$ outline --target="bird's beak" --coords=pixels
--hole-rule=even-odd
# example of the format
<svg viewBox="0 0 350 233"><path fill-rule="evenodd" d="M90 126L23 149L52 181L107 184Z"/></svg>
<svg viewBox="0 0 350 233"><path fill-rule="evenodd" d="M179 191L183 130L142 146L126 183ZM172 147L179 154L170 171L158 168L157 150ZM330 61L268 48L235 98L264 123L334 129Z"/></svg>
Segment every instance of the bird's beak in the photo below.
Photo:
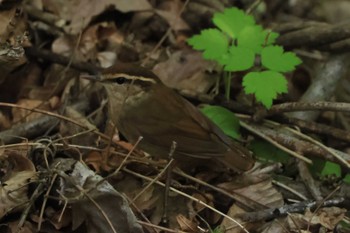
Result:
<svg viewBox="0 0 350 233"><path fill-rule="evenodd" d="M81 74L80 77L81 78L93 81L101 82L102 80L100 75L95 75L85 74Z"/></svg>

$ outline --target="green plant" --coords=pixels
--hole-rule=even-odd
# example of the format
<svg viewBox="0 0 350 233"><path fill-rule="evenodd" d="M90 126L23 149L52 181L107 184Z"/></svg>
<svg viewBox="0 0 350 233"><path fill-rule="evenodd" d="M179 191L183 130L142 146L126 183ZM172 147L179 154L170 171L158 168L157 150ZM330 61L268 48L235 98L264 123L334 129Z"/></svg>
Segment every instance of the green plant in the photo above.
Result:
<svg viewBox="0 0 350 233"><path fill-rule="evenodd" d="M206 29L201 31L201 33L190 38L188 42L194 49L203 51L203 55L205 59L213 60L224 66L225 71L231 72L251 70L243 78L243 85L246 94L254 94L257 100L263 104L266 108L272 107L272 101L276 98L278 94L287 92L287 81L282 73L293 71L297 65L302 61L292 52L284 52L282 47L274 44L278 34L264 29L259 25L257 25L253 17L236 8L227 8L221 13L214 14L213 21L217 28ZM257 55L261 60L261 65L254 65Z"/></svg>
<svg viewBox="0 0 350 233"><path fill-rule="evenodd" d="M322 180L326 180L330 178L340 179L344 182L348 184L350 184L350 173L346 174L343 178L342 175L341 166L338 164L328 161L323 160L325 159L318 158L314 158L313 160L313 164L309 166L312 173L315 177L319 177Z"/></svg>
<svg viewBox="0 0 350 233"><path fill-rule="evenodd" d="M289 164L291 160L291 156L290 156L285 152L271 144L267 142L260 139L256 139L249 144L249 148L253 153L258 160L262 162L278 162L284 164Z"/></svg>
<svg viewBox="0 0 350 233"><path fill-rule="evenodd" d="M224 131L225 134L235 139L239 139L240 138L239 129L240 127L239 120L235 115L235 114L225 108L218 106L204 105L200 110L210 119L220 128Z"/></svg>

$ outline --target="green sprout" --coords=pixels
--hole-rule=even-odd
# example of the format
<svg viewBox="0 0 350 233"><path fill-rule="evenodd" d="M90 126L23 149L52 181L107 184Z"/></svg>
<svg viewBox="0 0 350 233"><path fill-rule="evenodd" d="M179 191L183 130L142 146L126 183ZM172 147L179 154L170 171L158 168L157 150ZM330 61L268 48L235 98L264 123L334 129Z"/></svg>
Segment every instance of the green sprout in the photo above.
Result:
<svg viewBox="0 0 350 233"><path fill-rule="evenodd" d="M287 82L283 73L293 71L302 61L292 52L284 52L283 47L274 44L279 35L277 33L265 30L259 25L257 25L253 17L236 8L226 8L223 12L214 14L212 21L218 28L204 29L201 33L190 38L188 42L194 49L203 51L203 58L210 60L214 60L223 66L224 70L229 72L244 71L254 68L254 72L248 72L243 78L243 86L246 94L254 94L257 101L261 102L266 108L270 108L274 99L281 93L288 93ZM256 57L259 56L261 61L260 65L255 65Z"/></svg>

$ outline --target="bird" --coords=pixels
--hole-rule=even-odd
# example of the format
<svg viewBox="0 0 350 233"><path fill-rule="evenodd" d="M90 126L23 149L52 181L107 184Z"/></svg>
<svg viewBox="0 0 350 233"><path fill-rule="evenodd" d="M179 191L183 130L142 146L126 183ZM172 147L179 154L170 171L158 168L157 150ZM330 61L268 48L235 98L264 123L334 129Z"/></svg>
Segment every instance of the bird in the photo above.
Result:
<svg viewBox="0 0 350 233"><path fill-rule="evenodd" d="M243 172L251 169L255 163L250 151L228 136L214 123L209 119L195 106L172 89L164 85L158 76L151 71L143 67L133 64L119 62L108 68L103 69L96 75L87 75L85 78L99 82L103 85L106 91L108 99L108 117L118 130L130 143L135 144L142 136L142 140L138 143L138 148L146 152L155 157L167 159L172 143L176 141L176 146L173 157L176 162L181 165L192 167L205 164L210 165L215 162L224 166L237 172Z"/></svg>

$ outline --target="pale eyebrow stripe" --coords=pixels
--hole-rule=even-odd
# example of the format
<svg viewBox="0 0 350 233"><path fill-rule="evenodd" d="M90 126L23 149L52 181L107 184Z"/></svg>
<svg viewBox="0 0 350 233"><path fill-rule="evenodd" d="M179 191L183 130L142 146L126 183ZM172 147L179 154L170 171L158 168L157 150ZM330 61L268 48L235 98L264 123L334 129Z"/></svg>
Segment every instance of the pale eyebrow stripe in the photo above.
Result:
<svg viewBox="0 0 350 233"><path fill-rule="evenodd" d="M140 80L146 82L150 82L155 84L158 82L152 78L147 78L139 76L135 76L127 74L121 73L119 73L118 76L123 77L125 77L127 79L137 81L135 80ZM111 74L109 74L107 79L115 77L115 75Z"/></svg>
<svg viewBox="0 0 350 233"><path fill-rule="evenodd" d="M147 78L138 76L129 76L133 78L132 79L136 80L140 80L148 82L151 82L155 84L157 82L155 80L151 78Z"/></svg>
<svg viewBox="0 0 350 233"><path fill-rule="evenodd" d="M121 74L118 74L118 76L124 77L131 80L139 80L147 82L151 82L155 84L157 83L156 80L152 79L153 78L148 78L140 76L134 76L123 73L119 73ZM115 75L110 75L110 77L112 77Z"/></svg>

